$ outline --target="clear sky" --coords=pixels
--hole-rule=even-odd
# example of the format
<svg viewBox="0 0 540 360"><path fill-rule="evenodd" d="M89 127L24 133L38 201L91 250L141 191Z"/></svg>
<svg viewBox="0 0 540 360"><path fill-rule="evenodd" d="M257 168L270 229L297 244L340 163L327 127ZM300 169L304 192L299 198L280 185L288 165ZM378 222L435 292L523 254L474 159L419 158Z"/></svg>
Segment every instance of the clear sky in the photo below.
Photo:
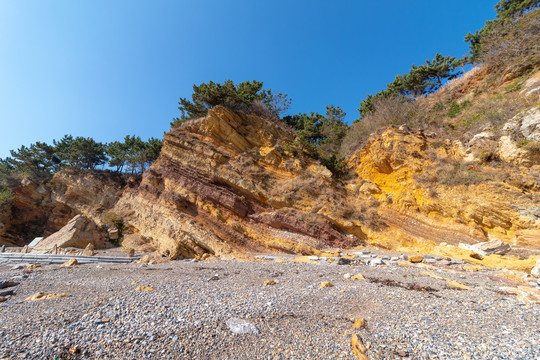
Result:
<svg viewBox="0 0 540 360"><path fill-rule="evenodd" d="M482 27L485 21L494 18L494 0L420 0L352 1L284 0L192 1L172 0L83 0L0 0L0 157L9 156L9 150L38 141L50 143L66 134L89 137L104 142L122 139L127 134L139 135L144 139L163 136L172 118L178 116L178 97L191 97L193 84L230 79L236 82L255 79L264 82L266 88L287 93L294 100L289 113L317 111L323 113L327 104L340 105L346 112L349 123L358 117L357 107L366 94L378 92L398 74L407 72L411 65L433 58L436 52L459 57L468 51L464 36Z"/></svg>

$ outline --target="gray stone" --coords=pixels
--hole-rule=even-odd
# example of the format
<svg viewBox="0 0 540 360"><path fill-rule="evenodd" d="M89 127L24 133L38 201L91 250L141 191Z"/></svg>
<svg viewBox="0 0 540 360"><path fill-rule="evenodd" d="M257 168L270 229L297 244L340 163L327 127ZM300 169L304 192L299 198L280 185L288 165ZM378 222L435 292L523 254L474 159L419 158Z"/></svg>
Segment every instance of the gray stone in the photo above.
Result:
<svg viewBox="0 0 540 360"><path fill-rule="evenodd" d="M350 259L343 258L339 258L337 264L340 265L350 265L353 261Z"/></svg>

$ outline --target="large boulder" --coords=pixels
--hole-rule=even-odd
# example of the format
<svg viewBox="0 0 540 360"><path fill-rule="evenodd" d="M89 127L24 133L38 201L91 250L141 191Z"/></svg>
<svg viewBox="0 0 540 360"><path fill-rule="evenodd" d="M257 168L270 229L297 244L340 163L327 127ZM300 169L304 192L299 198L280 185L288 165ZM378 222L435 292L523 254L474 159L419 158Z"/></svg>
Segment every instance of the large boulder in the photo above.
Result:
<svg viewBox="0 0 540 360"><path fill-rule="evenodd" d="M105 237L103 233L93 221L82 215L78 215L71 219L65 226L55 233L42 240L33 250L48 250L54 248L55 245L60 248L74 247L84 249L91 243L96 248L103 247Z"/></svg>
<svg viewBox="0 0 540 360"><path fill-rule="evenodd" d="M511 249L510 245L498 239L494 239L488 242L477 243L471 246L469 249L481 255L486 256L494 254L503 255L509 252Z"/></svg>

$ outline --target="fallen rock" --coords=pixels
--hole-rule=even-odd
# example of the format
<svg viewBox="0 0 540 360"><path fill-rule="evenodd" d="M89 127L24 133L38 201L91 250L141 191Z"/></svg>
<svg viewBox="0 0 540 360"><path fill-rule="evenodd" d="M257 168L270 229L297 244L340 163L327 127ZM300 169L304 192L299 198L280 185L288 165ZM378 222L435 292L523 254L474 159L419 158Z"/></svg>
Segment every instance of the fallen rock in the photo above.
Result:
<svg viewBox="0 0 540 360"><path fill-rule="evenodd" d="M61 248L72 247L83 249L90 243L91 243L98 247L104 245L104 236L93 221L82 215L77 215L68 222L65 226L55 233L42 240L34 249L35 250L41 251L50 249L56 246Z"/></svg>
<svg viewBox="0 0 540 360"><path fill-rule="evenodd" d="M509 252L511 249L510 245L498 239L493 239L492 241L479 243L472 245L470 249L475 252L481 255L486 256L493 254L503 255Z"/></svg>
<svg viewBox="0 0 540 360"><path fill-rule="evenodd" d="M408 257L408 261L412 263L421 263L423 260L423 256L421 255L413 255Z"/></svg>
<svg viewBox="0 0 540 360"><path fill-rule="evenodd" d="M166 263L170 262L170 258L166 257L164 257L159 253L157 252L155 253L143 256L142 258L137 261L139 264L155 264Z"/></svg>
<svg viewBox="0 0 540 360"><path fill-rule="evenodd" d="M93 244L91 243L89 243L84 250L82 254L84 256L94 256L95 254L95 248Z"/></svg>
<svg viewBox="0 0 540 360"><path fill-rule="evenodd" d="M321 282L319 286L319 288L320 288L333 287L333 286L334 285L329 282Z"/></svg>
<svg viewBox="0 0 540 360"><path fill-rule="evenodd" d="M243 334L248 333L259 334L259 331L254 325L247 321L242 319L236 318L231 318L226 321L226 324L233 333L238 334Z"/></svg>
<svg viewBox="0 0 540 360"><path fill-rule="evenodd" d="M353 328L359 328L359 329L367 327L367 321L365 319L361 318L355 321L353 325Z"/></svg>
<svg viewBox="0 0 540 360"><path fill-rule="evenodd" d="M153 291L154 289L154 287L148 286L139 286L135 289L138 291Z"/></svg>
<svg viewBox="0 0 540 360"><path fill-rule="evenodd" d="M59 266L62 267L69 267L78 265L78 262L76 258L71 258L71 259L67 261L61 265Z"/></svg>
<svg viewBox="0 0 540 360"><path fill-rule="evenodd" d="M351 277L351 280L365 280L365 277L360 273L356 275Z"/></svg>
<svg viewBox="0 0 540 360"><path fill-rule="evenodd" d="M361 339L357 334L353 334L351 340L351 344L353 348L353 352L356 357L361 360L369 360L369 358L366 353L367 352L367 348L363 343Z"/></svg>
<svg viewBox="0 0 540 360"><path fill-rule="evenodd" d="M109 228L108 231L108 235L110 240L115 240L119 239L120 233L118 228L113 226L114 227Z"/></svg>
<svg viewBox="0 0 540 360"><path fill-rule="evenodd" d="M478 260L482 261L484 257L478 253L474 252L472 252L468 255L472 258Z"/></svg>
<svg viewBox="0 0 540 360"><path fill-rule="evenodd" d="M11 281L0 281L0 289L2 289L15 286L19 284L19 283Z"/></svg>
<svg viewBox="0 0 540 360"><path fill-rule="evenodd" d="M1 291L0 292L0 296L4 296L3 297L7 296L14 295L14 291L12 290L3 290Z"/></svg>
<svg viewBox="0 0 540 360"><path fill-rule="evenodd" d="M515 294L517 299L525 303L540 303L540 290L528 285L521 285L516 288L512 287L500 287L500 290L504 291L511 294Z"/></svg>
<svg viewBox="0 0 540 360"><path fill-rule="evenodd" d="M33 263L35 264L31 264L26 267L26 269L27 271L34 270L34 269L42 267L42 265L37 263Z"/></svg>
<svg viewBox="0 0 540 360"><path fill-rule="evenodd" d="M278 283L276 282L275 281L271 279L272 280L269 280L265 281L263 285L266 286L276 285Z"/></svg>
<svg viewBox="0 0 540 360"><path fill-rule="evenodd" d="M65 297L71 297L71 295L66 293L49 293L39 292L27 298L26 300L32 301L43 300L47 300L60 298Z"/></svg>

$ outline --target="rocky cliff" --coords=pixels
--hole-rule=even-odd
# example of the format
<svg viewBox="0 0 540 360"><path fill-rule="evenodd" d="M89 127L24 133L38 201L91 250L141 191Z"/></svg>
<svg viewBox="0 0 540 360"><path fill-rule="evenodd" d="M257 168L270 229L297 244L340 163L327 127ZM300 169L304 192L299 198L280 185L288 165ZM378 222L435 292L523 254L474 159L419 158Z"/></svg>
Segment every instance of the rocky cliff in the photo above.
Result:
<svg viewBox="0 0 540 360"><path fill-rule="evenodd" d="M206 117L185 123L165 135L163 148L160 157L143 176L140 186L127 189L115 209L132 231L150 239L173 258L180 256L192 256L209 253L221 256L238 256L242 253L277 250L294 253L315 254L322 249L336 247L349 247L360 245L367 238L360 223L338 216L347 200L345 189L334 185L329 171L317 162L302 155L286 150L286 146L294 140L294 134L281 123L251 115L239 114L218 106L211 110Z"/></svg>
<svg viewBox="0 0 540 360"><path fill-rule="evenodd" d="M370 193L382 203L378 213L388 226L387 232L394 235L380 234L387 242L386 246L393 248L401 247L420 248L426 243L471 244L493 238L500 238L519 248L534 250L540 248L540 219L538 212L540 201L538 174L540 163L532 163L531 167L506 166L500 162L482 163L472 160L466 162L467 153L461 144L442 141L433 134L428 137L423 132L410 130L405 127L397 128L391 126L378 135L373 136L367 145L348 160L349 166L355 169L359 176L356 184L350 185L350 188Z"/></svg>
<svg viewBox="0 0 540 360"><path fill-rule="evenodd" d="M517 255L536 254L540 246L540 166L534 150L528 150L517 157L504 157L507 142L519 147L518 131L530 137L536 136L540 117L534 108L511 120L504 128L509 134L498 137L487 135L475 136L466 144L404 127L389 127L372 136L367 144L345 161L353 175L339 181L319 162L288 148L295 138L294 133L281 122L233 112L218 105L206 117L186 122L166 134L160 158L143 174L141 181L106 172L58 172L50 182L39 184L24 179L15 190L15 201L2 213L0 235L5 244L25 244L35 236L46 236L58 230L77 214L83 215L97 224L102 230L115 221L123 224L125 232L140 245L145 243L155 247L173 258L200 256L207 253L223 257L243 257L251 253L275 251L304 254L319 254L324 250L353 247L367 243L401 251L431 251L445 253L439 245L475 244L497 237L512 245ZM485 161L482 154L482 145L499 155L496 161Z"/></svg>
<svg viewBox="0 0 540 360"><path fill-rule="evenodd" d="M14 200L6 206L0 213L0 244L24 246L35 237L46 237L61 229L77 214L85 215L101 227L107 224L107 211L113 207L121 196L126 180L123 176L112 173L97 171L73 171L65 170L55 174L51 180L39 182L24 178L14 187Z"/></svg>

